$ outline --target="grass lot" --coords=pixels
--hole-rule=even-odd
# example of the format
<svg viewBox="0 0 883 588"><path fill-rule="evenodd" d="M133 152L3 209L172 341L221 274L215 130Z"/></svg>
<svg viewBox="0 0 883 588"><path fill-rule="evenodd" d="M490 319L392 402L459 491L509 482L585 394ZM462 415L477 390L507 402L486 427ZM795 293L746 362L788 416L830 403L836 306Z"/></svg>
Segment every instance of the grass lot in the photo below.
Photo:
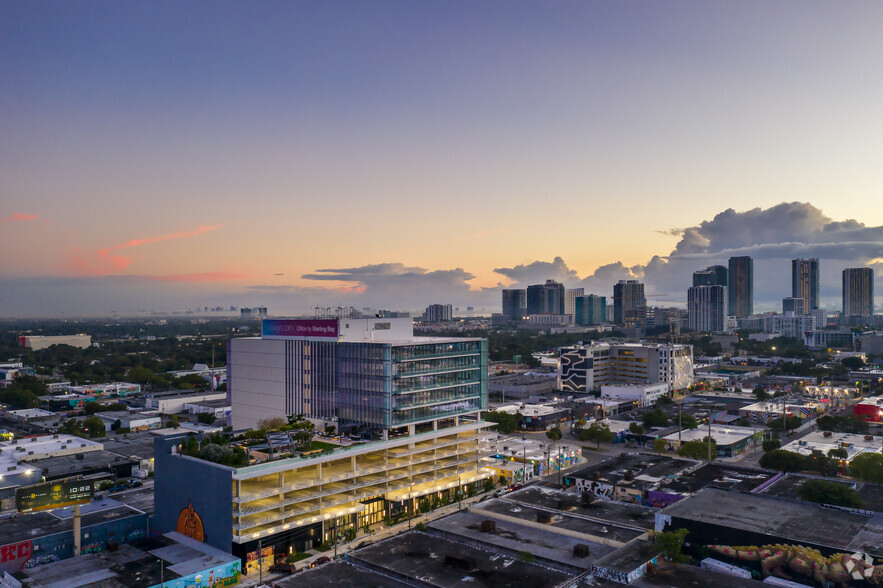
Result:
<svg viewBox="0 0 883 588"><path fill-rule="evenodd" d="M320 441L312 441L310 447L310 451L320 450L320 451L337 449L341 446L329 443Z"/></svg>

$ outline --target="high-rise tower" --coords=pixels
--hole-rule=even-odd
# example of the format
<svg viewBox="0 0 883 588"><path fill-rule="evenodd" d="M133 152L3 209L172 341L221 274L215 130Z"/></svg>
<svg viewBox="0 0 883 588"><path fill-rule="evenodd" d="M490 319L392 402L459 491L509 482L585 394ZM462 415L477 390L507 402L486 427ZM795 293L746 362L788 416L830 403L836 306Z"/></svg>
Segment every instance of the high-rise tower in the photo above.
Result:
<svg viewBox="0 0 883 588"><path fill-rule="evenodd" d="M729 315L739 317L745 317L753 314L753 259L747 256L729 258L728 283L728 301Z"/></svg>
<svg viewBox="0 0 883 588"><path fill-rule="evenodd" d="M818 258L801 259L800 258L792 260L792 298L803 298L807 300L807 311L815 310L819 308L819 262Z"/></svg>
<svg viewBox="0 0 883 588"><path fill-rule="evenodd" d="M842 271L842 316L865 315L872 315L874 311L874 277L872 268L847 268Z"/></svg>

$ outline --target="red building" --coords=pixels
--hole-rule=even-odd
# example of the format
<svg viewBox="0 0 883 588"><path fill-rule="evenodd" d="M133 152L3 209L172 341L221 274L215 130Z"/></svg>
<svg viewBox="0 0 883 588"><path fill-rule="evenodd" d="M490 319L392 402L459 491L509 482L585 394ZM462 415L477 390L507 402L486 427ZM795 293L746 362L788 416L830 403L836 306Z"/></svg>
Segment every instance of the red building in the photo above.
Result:
<svg viewBox="0 0 883 588"><path fill-rule="evenodd" d="M881 422L881 416L883 416L883 398L879 397L869 398L863 400L854 407L854 415L857 417L870 422Z"/></svg>

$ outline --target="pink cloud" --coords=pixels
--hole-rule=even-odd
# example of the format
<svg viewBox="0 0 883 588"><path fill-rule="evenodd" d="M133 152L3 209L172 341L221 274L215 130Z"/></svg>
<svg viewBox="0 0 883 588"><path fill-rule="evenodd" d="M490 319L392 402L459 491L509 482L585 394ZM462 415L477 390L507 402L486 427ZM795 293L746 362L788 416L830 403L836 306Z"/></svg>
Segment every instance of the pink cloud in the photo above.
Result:
<svg viewBox="0 0 883 588"><path fill-rule="evenodd" d="M37 219L39 217L35 214L24 214L14 213L10 216L6 217L0 217L0 222L28 221Z"/></svg>
<svg viewBox="0 0 883 588"><path fill-rule="evenodd" d="M115 254L111 252L154 243L193 237L222 228L223 224L200 226L191 231L184 231L135 239L116 245L98 250L97 252L81 251L69 256L67 260L70 268L77 273L94 276L108 275L121 271L130 265L134 260L131 256Z"/></svg>

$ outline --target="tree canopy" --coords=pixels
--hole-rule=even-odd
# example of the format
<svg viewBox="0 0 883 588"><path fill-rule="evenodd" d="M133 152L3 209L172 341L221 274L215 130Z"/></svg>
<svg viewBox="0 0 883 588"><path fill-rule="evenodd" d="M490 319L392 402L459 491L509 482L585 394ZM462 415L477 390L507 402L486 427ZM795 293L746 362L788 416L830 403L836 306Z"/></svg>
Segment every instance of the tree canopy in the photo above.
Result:
<svg viewBox="0 0 883 588"><path fill-rule="evenodd" d="M852 460L849 467L852 476L863 481L875 483L879 484L883 484L883 454L864 452L859 455Z"/></svg>
<svg viewBox="0 0 883 588"><path fill-rule="evenodd" d="M514 432L518 426L519 422L516 416L505 412L495 411L492 411L485 413L484 418L486 421L497 423L496 429L501 433L508 434Z"/></svg>
<svg viewBox="0 0 883 588"><path fill-rule="evenodd" d="M605 442L612 442L615 438L615 434L610 431L609 425L599 421L595 421L588 428L582 429L579 436L580 440L586 442L595 442L597 447L600 447L600 443Z"/></svg>
<svg viewBox="0 0 883 588"><path fill-rule="evenodd" d="M678 455L692 459L707 459L709 454L708 445L709 437L707 436L700 440L694 440L682 444L678 451ZM711 459L714 460L717 456L717 446L716 442L712 437L711 442Z"/></svg>
<svg viewBox="0 0 883 588"><path fill-rule="evenodd" d="M811 479L804 482L798 489L798 494L801 499L822 504L826 504L842 506L852 508L862 508L864 503L857 491L842 483L831 481L815 479Z"/></svg>
<svg viewBox="0 0 883 588"><path fill-rule="evenodd" d="M780 449L774 449L764 454L759 461L759 465L764 468L776 470L784 472L796 472L805 469L806 465L806 458L801 454Z"/></svg>
<svg viewBox="0 0 883 588"><path fill-rule="evenodd" d="M641 419L644 426L648 428L657 427L662 427L667 426L669 422L666 413L660 409L654 409L642 415Z"/></svg>

